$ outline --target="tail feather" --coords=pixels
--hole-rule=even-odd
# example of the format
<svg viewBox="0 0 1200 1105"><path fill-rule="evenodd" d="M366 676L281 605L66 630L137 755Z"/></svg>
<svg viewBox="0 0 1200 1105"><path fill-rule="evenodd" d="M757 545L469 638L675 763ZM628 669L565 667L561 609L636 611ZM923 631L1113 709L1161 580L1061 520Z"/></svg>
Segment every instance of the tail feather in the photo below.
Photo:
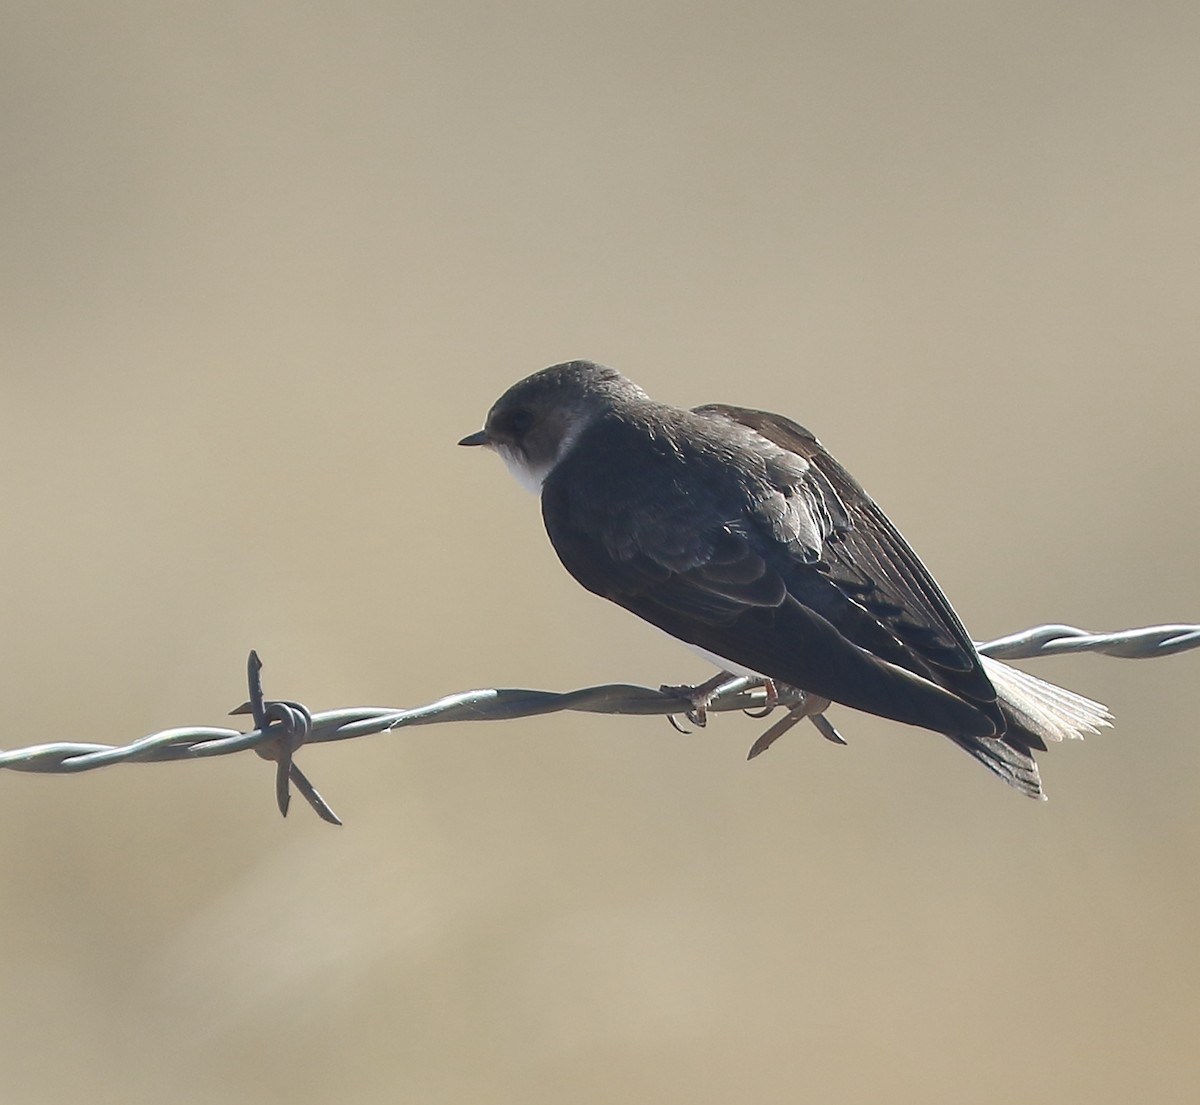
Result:
<svg viewBox="0 0 1200 1105"><path fill-rule="evenodd" d="M1010 785L1031 797L1045 799L1033 750L1045 750L1047 741L1079 739L1111 724L1112 718L1106 706L987 657L981 657L984 668L997 693L999 706L1007 724L1005 734L995 737L961 736L950 734L952 739Z"/></svg>
<svg viewBox="0 0 1200 1105"><path fill-rule="evenodd" d="M1010 785L1030 797L1044 799L1038 766L1028 745L1019 737L1013 737L1008 734L1002 737L963 737L947 734L961 747Z"/></svg>

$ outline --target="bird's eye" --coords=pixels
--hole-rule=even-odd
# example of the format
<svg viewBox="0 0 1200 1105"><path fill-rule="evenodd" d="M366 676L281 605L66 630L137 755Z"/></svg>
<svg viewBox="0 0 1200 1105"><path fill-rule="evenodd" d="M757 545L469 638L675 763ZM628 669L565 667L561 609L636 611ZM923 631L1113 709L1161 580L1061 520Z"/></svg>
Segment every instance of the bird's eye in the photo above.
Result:
<svg viewBox="0 0 1200 1105"><path fill-rule="evenodd" d="M535 419L533 412L526 408L518 408L509 414L508 423L508 428L512 434L520 436L533 427Z"/></svg>

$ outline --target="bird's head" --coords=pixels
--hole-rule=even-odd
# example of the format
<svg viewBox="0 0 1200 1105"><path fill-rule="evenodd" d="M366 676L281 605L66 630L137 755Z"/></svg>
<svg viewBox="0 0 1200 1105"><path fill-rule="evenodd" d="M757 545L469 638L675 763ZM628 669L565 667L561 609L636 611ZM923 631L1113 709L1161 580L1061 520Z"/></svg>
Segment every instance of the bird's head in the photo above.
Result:
<svg viewBox="0 0 1200 1105"><path fill-rule="evenodd" d="M587 425L625 400L645 397L641 389L610 368L587 361L574 361L545 368L512 386L491 407L483 429L460 440L459 445L490 447L500 455L519 482L536 493L558 462L567 454Z"/></svg>

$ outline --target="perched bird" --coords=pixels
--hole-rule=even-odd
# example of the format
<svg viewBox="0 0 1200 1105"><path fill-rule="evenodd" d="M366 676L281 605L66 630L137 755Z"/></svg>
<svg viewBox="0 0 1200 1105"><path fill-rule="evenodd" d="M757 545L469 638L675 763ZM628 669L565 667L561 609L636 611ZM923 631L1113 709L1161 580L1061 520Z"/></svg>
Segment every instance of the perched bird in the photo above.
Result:
<svg viewBox="0 0 1200 1105"><path fill-rule="evenodd" d="M964 627L929 572L879 507L807 429L780 415L720 404L684 410L653 401L641 388L611 368L583 360L546 367L514 385L491 407L484 428L459 444L492 448L522 483L540 493L545 528L563 565L585 588L629 610L712 659L725 670L776 681L829 701L944 734L1017 789L1033 797L1044 797L1033 751L1065 737L1080 737L1110 720L1104 706L978 654Z"/></svg>

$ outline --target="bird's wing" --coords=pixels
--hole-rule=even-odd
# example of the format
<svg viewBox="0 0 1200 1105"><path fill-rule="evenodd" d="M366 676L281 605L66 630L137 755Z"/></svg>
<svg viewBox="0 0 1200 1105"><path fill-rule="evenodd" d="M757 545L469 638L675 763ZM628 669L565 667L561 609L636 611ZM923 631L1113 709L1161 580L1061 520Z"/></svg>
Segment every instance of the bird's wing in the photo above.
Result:
<svg viewBox="0 0 1200 1105"><path fill-rule="evenodd" d="M678 637L741 666L863 710L945 732L989 734L1002 731L994 694L963 628L926 570L871 500L806 430L777 416L727 407L698 408L691 430L702 435L708 420L728 420L755 431L744 438L754 456L749 468L728 464L717 433L713 448L689 452L686 460L669 436L632 438L626 426L600 427L589 451L590 465L569 454L543 484L543 513L550 539L564 565L580 583Z"/></svg>
<svg viewBox="0 0 1200 1105"><path fill-rule="evenodd" d="M996 697L968 633L935 580L894 525L848 471L827 452L810 430L784 417L767 412L722 405L708 405L695 412L732 420L748 427L781 448L807 462L809 468L798 491L808 497L837 504L837 513L824 526L817 568L845 599L865 609L919 660L932 667L935 680L952 682L954 690L986 703Z"/></svg>

